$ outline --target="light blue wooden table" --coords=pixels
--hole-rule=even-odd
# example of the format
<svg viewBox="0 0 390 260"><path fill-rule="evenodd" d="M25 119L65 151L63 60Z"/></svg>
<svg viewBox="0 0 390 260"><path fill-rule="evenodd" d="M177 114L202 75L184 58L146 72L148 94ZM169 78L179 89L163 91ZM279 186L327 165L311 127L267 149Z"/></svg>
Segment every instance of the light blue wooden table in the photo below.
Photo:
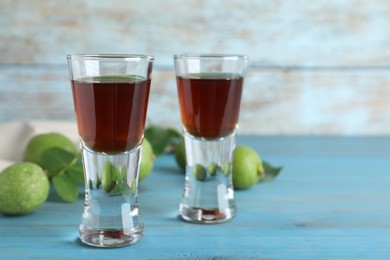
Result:
<svg viewBox="0 0 390 260"><path fill-rule="evenodd" d="M282 173L275 181L258 185L249 190L236 192L238 211L237 217L228 223L213 225L202 225L183 222L178 217L178 206L182 192L183 176L179 171L172 156L164 156L157 159L153 173L140 184L140 206L145 225L145 235L141 242L133 246L116 249L97 249L81 245L77 238L83 199L73 204L62 203L51 198L37 211L30 215L18 217L0 216L0 259L248 259L390 259L390 137L239 137L239 144L250 145L260 152L265 159L276 165L285 165Z"/></svg>

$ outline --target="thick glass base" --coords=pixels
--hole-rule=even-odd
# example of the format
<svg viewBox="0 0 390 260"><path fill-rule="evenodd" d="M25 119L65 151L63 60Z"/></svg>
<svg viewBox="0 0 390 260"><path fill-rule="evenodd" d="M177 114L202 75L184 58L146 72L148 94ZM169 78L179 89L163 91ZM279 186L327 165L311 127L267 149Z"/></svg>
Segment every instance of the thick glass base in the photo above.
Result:
<svg viewBox="0 0 390 260"><path fill-rule="evenodd" d="M132 230L129 232L122 230L90 230L86 229L82 224L80 227L80 240L84 243L91 246L107 248L128 246L137 243L143 236L143 228L136 230Z"/></svg>
<svg viewBox="0 0 390 260"><path fill-rule="evenodd" d="M182 218L187 221L192 222L209 224L225 222L233 218L236 214L236 208L234 198L234 192L232 183L231 168L232 155L235 145L235 133L227 137L215 140L208 140L194 137L186 133L184 135L185 141L187 162L185 182L183 195L179 210Z"/></svg>
<svg viewBox="0 0 390 260"><path fill-rule="evenodd" d="M96 153L83 146L83 160L85 176L85 200L84 209L79 230L79 236L82 242L88 245L98 247L120 247L135 244L143 237L143 224L139 215L138 192L138 177L141 149L141 145L129 152L116 155Z"/></svg>
<svg viewBox="0 0 390 260"><path fill-rule="evenodd" d="M180 211L181 217L185 220L189 222L198 223L210 224L221 223L228 221L233 218L236 214L236 208L234 207L227 208L222 211L219 209L207 209L193 208L189 208L184 204L180 204Z"/></svg>

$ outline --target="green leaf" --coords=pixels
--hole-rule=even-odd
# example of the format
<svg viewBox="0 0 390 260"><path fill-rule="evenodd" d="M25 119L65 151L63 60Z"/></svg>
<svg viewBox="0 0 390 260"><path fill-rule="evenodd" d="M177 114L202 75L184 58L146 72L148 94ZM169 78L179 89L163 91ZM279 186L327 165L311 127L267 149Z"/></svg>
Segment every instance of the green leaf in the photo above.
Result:
<svg viewBox="0 0 390 260"><path fill-rule="evenodd" d="M170 128L165 128L157 126L150 126L152 127L148 127L145 131L145 138L151 143L153 151L156 156L159 156L166 152L170 150L171 146L179 139L181 135L180 134L177 130Z"/></svg>
<svg viewBox="0 0 390 260"><path fill-rule="evenodd" d="M57 175L52 178L52 182L57 193L64 201L69 202L74 202L77 200L79 192L78 193L78 188L76 182L69 176L65 174L60 174L58 175Z"/></svg>
<svg viewBox="0 0 390 260"><path fill-rule="evenodd" d="M175 129L171 128L168 128L167 130L171 137L174 138L180 138L182 136L180 132Z"/></svg>
<svg viewBox="0 0 390 260"><path fill-rule="evenodd" d="M42 158L43 168L47 170L47 173L49 178L57 174L69 165L77 156L61 148L57 147L51 147L53 148L46 149L42 154Z"/></svg>
<svg viewBox="0 0 390 260"><path fill-rule="evenodd" d="M281 171L283 167L275 167L270 164L270 163L263 161L264 173L265 171L264 177L259 180L259 182L266 182L271 181L277 177Z"/></svg>
<svg viewBox="0 0 390 260"><path fill-rule="evenodd" d="M81 162L82 161L77 161L77 162L73 164L66 170L66 174L71 177L74 181L80 184L84 184L85 181L84 176L83 166Z"/></svg>

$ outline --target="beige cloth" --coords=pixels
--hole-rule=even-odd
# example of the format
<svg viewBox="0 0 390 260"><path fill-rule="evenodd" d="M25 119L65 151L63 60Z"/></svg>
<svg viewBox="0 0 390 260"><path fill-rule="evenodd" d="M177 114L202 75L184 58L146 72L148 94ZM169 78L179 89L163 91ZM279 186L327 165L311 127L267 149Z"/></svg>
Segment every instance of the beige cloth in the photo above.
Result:
<svg viewBox="0 0 390 260"><path fill-rule="evenodd" d="M55 132L63 134L72 140L76 144L78 145L79 141L75 122L57 121L30 121L26 122L16 122L0 123L0 171L15 162L21 161L23 158L25 148L29 140L35 135L43 133Z"/></svg>

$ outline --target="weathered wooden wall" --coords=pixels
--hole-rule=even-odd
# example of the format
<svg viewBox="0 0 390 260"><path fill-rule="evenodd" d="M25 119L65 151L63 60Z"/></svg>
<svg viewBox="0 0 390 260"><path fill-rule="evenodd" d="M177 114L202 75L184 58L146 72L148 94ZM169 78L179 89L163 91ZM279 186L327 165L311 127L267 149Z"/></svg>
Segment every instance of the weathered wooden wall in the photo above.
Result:
<svg viewBox="0 0 390 260"><path fill-rule="evenodd" d="M272 1L194 0L181 1L177 0L132 0L96 1L0 0L0 121L44 119L74 120L73 109L65 57L68 53L141 53L152 54L156 56L148 117L150 123L180 127L172 57L174 53L193 52L240 53L250 55L250 68L246 79L240 119L239 132L261 134L304 134L385 135L390 133L390 1L384 0L276 0Z"/></svg>

